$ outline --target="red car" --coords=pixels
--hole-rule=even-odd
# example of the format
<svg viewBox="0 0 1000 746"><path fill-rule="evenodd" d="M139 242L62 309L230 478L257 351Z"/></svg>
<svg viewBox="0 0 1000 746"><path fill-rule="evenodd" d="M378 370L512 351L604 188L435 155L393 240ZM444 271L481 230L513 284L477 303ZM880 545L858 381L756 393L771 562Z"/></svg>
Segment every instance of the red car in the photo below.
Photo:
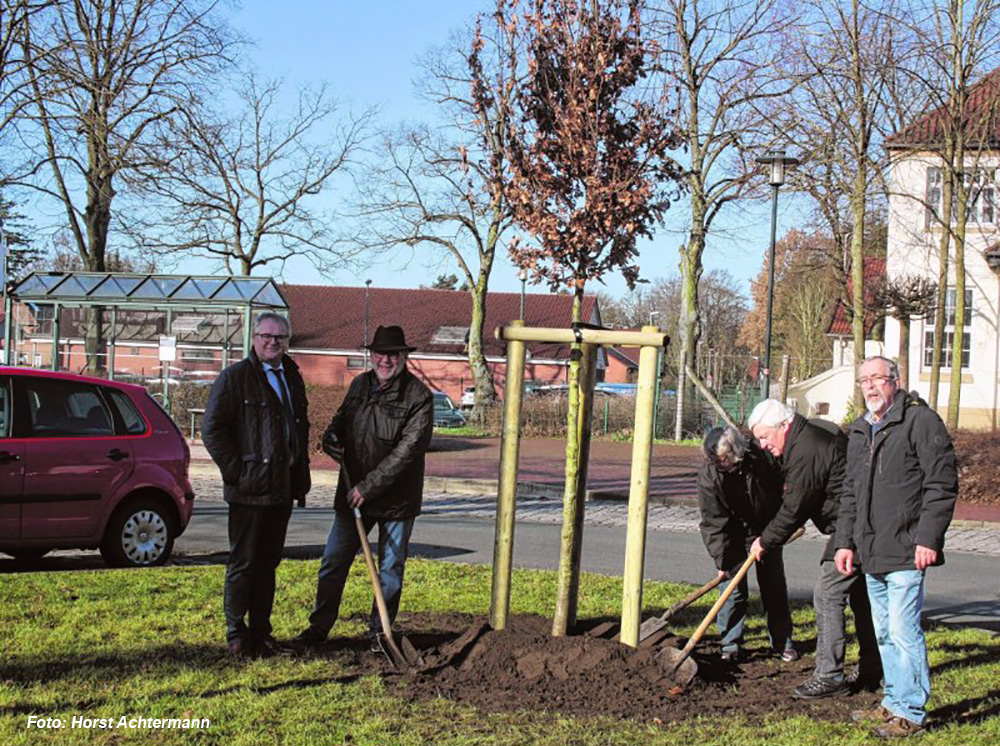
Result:
<svg viewBox="0 0 1000 746"><path fill-rule="evenodd" d="M190 452L184 437L171 418L141 386L64 373L0 366L0 551L18 558L36 558L55 548L98 548L107 562L115 566L143 566L163 564L170 555L175 540L185 529L192 514L194 495L188 476Z"/></svg>

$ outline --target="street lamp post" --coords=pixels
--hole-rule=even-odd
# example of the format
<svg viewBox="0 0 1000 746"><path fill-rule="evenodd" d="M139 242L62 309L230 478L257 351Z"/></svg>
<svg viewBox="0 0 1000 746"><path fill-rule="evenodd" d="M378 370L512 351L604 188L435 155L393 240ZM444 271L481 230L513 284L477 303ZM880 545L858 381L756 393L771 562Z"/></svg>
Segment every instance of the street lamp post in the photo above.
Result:
<svg viewBox="0 0 1000 746"><path fill-rule="evenodd" d="M519 318L523 321L525 317L525 292L526 282L528 274L526 269L522 268L519 272L518 276L521 283L520 298L520 313Z"/></svg>
<svg viewBox="0 0 1000 746"><path fill-rule="evenodd" d="M370 342L369 337L369 319L370 315L369 292L372 280L368 278L365 282L364 311L364 355L364 363L366 371L370 366L370 354L367 346Z"/></svg>
<svg viewBox="0 0 1000 746"><path fill-rule="evenodd" d="M764 156L757 158L757 163L768 164L770 168L770 182L772 189L772 208L768 268L768 283L765 340L765 350L762 371L762 394L764 398L769 398L770 392L770 372L772 329L774 286L777 207L778 192L785 179L785 173L786 167L794 166L800 163L798 159L786 156L784 150L773 150L767 152Z"/></svg>

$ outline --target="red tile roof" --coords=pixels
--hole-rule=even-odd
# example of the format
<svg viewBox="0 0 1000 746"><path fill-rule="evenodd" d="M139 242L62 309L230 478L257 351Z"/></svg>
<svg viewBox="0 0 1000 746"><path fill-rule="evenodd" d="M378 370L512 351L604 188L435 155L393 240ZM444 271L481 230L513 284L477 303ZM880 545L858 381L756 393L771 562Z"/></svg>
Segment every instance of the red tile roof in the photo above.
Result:
<svg viewBox="0 0 1000 746"><path fill-rule="evenodd" d="M469 327L472 303L469 292L425 289L397 289L372 287L369 291L369 337L379 325L398 325L403 327L408 345L418 348L417 354L465 354L465 343L445 343L434 339L441 327ZM280 289L288 304L293 329L292 348L348 351L361 349L365 341L365 288L303 285L281 285ZM528 326L567 328L571 322L573 296L559 294L525 294L525 320ZM520 293L492 293L488 295L484 336L486 355L503 357L506 346L495 339L493 330L520 316ZM527 350L532 357L544 359L564 359L570 354L567 346L530 343ZM601 323L595 296L585 296L582 318L590 323Z"/></svg>
<svg viewBox="0 0 1000 746"><path fill-rule="evenodd" d="M864 262L864 275L863 279L866 310L864 329L866 340L880 315L874 308L874 293L880 281L884 278L886 270L886 258L865 257ZM829 336L848 337L852 335L851 320L843 301L838 299L827 332ZM851 298L853 290L852 280L848 276L847 287L847 297Z"/></svg>
<svg viewBox="0 0 1000 746"><path fill-rule="evenodd" d="M989 73L971 87L966 103L964 120L968 123L970 140L969 145L975 146L980 144L979 133L985 132L986 136L982 144L996 146L1000 140L1000 68ZM946 110L942 107L932 111L888 138L885 143L887 148L898 148L940 144L944 137L946 117Z"/></svg>

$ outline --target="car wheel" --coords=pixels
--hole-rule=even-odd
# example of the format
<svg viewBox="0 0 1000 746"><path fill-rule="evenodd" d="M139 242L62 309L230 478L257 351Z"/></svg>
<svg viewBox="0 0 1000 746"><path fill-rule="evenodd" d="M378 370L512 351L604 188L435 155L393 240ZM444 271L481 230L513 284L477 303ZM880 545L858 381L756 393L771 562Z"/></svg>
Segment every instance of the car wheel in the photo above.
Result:
<svg viewBox="0 0 1000 746"><path fill-rule="evenodd" d="M17 560L24 561L32 561L40 559L49 552L52 548L44 547L23 548L16 550L10 550L8 553Z"/></svg>
<svg viewBox="0 0 1000 746"><path fill-rule="evenodd" d="M164 564L170 556L176 535L176 529L172 518L157 500L140 499L128 502L119 508L109 521L100 550L106 562L110 565L118 567L132 567L155 566Z"/></svg>

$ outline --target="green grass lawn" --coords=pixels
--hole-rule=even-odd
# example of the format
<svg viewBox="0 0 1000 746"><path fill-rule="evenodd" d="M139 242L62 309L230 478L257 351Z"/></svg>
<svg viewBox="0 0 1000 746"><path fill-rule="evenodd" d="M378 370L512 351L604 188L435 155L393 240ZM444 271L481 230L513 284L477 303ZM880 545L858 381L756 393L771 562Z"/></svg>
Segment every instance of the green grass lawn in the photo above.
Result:
<svg viewBox="0 0 1000 746"><path fill-rule="evenodd" d="M549 744L553 745L658 744L716 746L761 743L784 745L874 743L861 726L817 722L805 717L750 722L737 716L705 712L701 719L663 729L650 724L527 713L485 714L444 700L414 704L393 699L376 676L359 677L333 659L272 659L237 663L223 655L222 566L185 567L132 571L39 572L4 576L0 582L0 744L353 744L377 746L396 744ZM986 631L937 627L928 632L933 681L932 716L949 722L919 737L923 744L1000 744L1000 640ZM411 559L402 611L487 613L490 588L489 567ZM313 598L317 561L286 561L280 566L278 595L273 619L278 639L291 637L304 626ZM550 614L556 579L552 572L516 571L512 612ZM620 612L621 579L590 575L583 579L579 617L615 616ZM336 635L360 635L371 597L360 561L348 584ZM211 721L204 730L71 727L73 717L110 720L116 725L121 718L197 718ZM649 583L644 597L647 607L664 608L690 589L680 585ZM800 635L814 635L811 610L802 605L794 611ZM65 729L27 728L31 715L65 721ZM754 619L749 630L751 645L765 645L761 621Z"/></svg>

